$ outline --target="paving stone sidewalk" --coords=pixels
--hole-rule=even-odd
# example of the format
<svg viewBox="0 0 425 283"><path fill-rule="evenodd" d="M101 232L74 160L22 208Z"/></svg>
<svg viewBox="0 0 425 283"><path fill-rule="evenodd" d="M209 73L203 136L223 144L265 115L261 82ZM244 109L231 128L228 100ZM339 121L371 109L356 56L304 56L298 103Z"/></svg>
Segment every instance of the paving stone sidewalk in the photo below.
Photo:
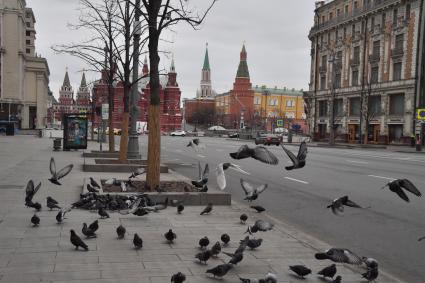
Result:
<svg viewBox="0 0 425 283"><path fill-rule="evenodd" d="M111 213L111 219L99 220L98 238L85 240L89 247L89 251L75 251L69 240L69 230L74 229L80 236L83 222L90 223L99 218L98 213L75 209L71 211L63 224L56 224L55 217L58 211L49 211L45 208L38 214L41 219L40 227L33 228L30 221L34 209L24 207L24 192L23 187L30 178L35 178L44 182L42 188L35 199L45 205L45 196L50 195L58 200L62 204L68 204L76 201L81 190L82 178L89 176L81 170L81 166L76 165L71 174L63 179L63 186L55 187L48 182L48 161L52 155L56 158L58 168L71 162L77 164L82 164L81 152L51 152L51 145L42 139L34 139L30 142L21 138L0 139L0 239L0 282L98 282L155 283L170 282L171 275L179 271L186 274L189 283L217 282L213 278L205 274L206 269L211 268L228 260L227 256L221 254L216 258L209 260L207 266L195 262L194 255L199 251L198 240L204 236L208 236L212 244L219 240L222 233L229 233L231 240L230 245L222 250L230 252L235 251L248 226L239 223L240 213L247 213L249 217L248 223L252 223L257 219L266 219L266 215L249 212L245 205L235 203L231 206L216 206L211 215L199 216L202 207L186 207L182 215L178 215L174 207L141 217ZM305 264L315 273L332 262L314 260L314 253L329 246L296 230L276 219L270 219L276 224L273 230L265 233L258 232L255 236L264 240L262 246L256 250L245 252L243 261L230 271L222 282L240 282L237 276L249 278L262 278L268 272L277 273L278 282L326 282L314 274L302 280L292 275L288 269L288 265ZM338 272L342 277L344 282L362 282L360 274L365 269L337 264ZM179 235L174 245L166 244L163 234L171 228ZM133 233L138 233L144 239L144 247L140 250L134 250L132 243ZM127 234L124 240L117 240L115 230L120 223L127 228ZM379 282L400 282L381 273Z"/></svg>

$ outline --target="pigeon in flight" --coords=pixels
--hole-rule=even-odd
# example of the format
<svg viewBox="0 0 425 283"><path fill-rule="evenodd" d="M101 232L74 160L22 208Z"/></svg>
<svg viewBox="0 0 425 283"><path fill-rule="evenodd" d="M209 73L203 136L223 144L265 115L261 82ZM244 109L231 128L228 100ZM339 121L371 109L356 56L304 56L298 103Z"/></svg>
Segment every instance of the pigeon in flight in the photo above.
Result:
<svg viewBox="0 0 425 283"><path fill-rule="evenodd" d="M143 247L143 240L139 237L137 233L134 234L133 243L136 249L139 249Z"/></svg>
<svg viewBox="0 0 425 283"><path fill-rule="evenodd" d="M66 213L70 212L72 208L73 207L68 207L66 208L62 208L58 213L56 216L57 223L62 223L64 219L66 219L65 217Z"/></svg>
<svg viewBox="0 0 425 283"><path fill-rule="evenodd" d="M242 224L245 224L248 218L249 217L245 214L243 214L240 216L240 220Z"/></svg>
<svg viewBox="0 0 425 283"><path fill-rule="evenodd" d="M202 174L202 168L200 162L198 162L198 179L197 181L193 181L192 179L192 184L197 188L202 188L208 181L209 170L209 166L208 163L206 164Z"/></svg>
<svg viewBox="0 0 425 283"><path fill-rule="evenodd" d="M34 182L31 180L29 180L27 184L25 192L26 192L25 202L27 206L31 206L27 204L31 204L34 196L38 191L41 186L41 182L36 186L34 186Z"/></svg>
<svg viewBox="0 0 425 283"><path fill-rule="evenodd" d="M220 278L226 275L229 270L232 269L233 266L234 265L226 263L228 264L222 264L215 267L206 271L206 273L208 273L213 274L214 278L216 277L220 277Z"/></svg>
<svg viewBox="0 0 425 283"><path fill-rule="evenodd" d="M230 155L233 159L237 159L237 160L251 157L262 162L267 164L276 165L278 164L278 160L276 156L271 152L263 146L256 146L255 148L251 148L247 145L244 145L239 148L237 152L230 153Z"/></svg>
<svg viewBox="0 0 425 283"><path fill-rule="evenodd" d="M302 168L304 167L306 163L307 147L306 142L304 141L302 142L301 142L298 153L298 155L296 156L290 151L282 145L281 146L291 160L293 164L292 166L286 166L285 168L286 170L290 170Z"/></svg>
<svg viewBox="0 0 425 283"><path fill-rule="evenodd" d="M201 142L199 138L196 138L192 140L188 143L187 147L192 147L197 153L199 149L205 149L205 145L202 143Z"/></svg>
<svg viewBox="0 0 425 283"><path fill-rule="evenodd" d="M226 187L226 180L225 173L224 171L230 168L244 174L249 175L251 174L247 172L243 170L242 170L240 166L236 164L230 163L220 163L216 168L216 175L218 187L222 190L224 190Z"/></svg>
<svg viewBox="0 0 425 283"><path fill-rule="evenodd" d="M60 209L62 208L58 206L58 202L54 199L52 197L48 196L46 199L47 203L46 205L51 211L54 208Z"/></svg>
<svg viewBox="0 0 425 283"><path fill-rule="evenodd" d="M359 265L363 263L363 262L362 258L361 258L349 250L347 249L336 248L332 248L330 249L329 249L323 253L316 253L315 256L316 259L321 260L329 259L330 260L337 263L345 263Z"/></svg>
<svg viewBox="0 0 425 283"><path fill-rule="evenodd" d="M173 229L169 229L169 231L168 232L164 234L164 236L169 243L173 243L173 242L177 237L177 235L171 230Z"/></svg>
<svg viewBox="0 0 425 283"><path fill-rule="evenodd" d="M39 225L40 223L40 219L35 213L31 218L31 223L32 223L34 227Z"/></svg>
<svg viewBox="0 0 425 283"><path fill-rule="evenodd" d="M227 246L230 241L230 236L227 234L222 234L221 237L221 241L223 242L224 246Z"/></svg>
<svg viewBox="0 0 425 283"><path fill-rule="evenodd" d="M250 208L254 209L259 213L264 212L266 209L263 207L259 205L254 205L256 206L250 206Z"/></svg>
<svg viewBox="0 0 425 283"><path fill-rule="evenodd" d="M90 183L90 184L92 187L100 189L101 188L99 184L91 177L89 177Z"/></svg>
<svg viewBox="0 0 425 283"><path fill-rule="evenodd" d="M198 189L199 192L208 192L208 187L209 186L205 185L203 187Z"/></svg>
<svg viewBox="0 0 425 283"><path fill-rule="evenodd" d="M118 236L118 239L123 239L125 237L126 231L125 227L124 227L121 225L117 227L116 232Z"/></svg>
<svg viewBox="0 0 425 283"><path fill-rule="evenodd" d="M143 174L146 173L146 170L142 167L138 168L137 167L136 171L132 172L132 173L129 177L129 179L131 179Z"/></svg>
<svg viewBox="0 0 425 283"><path fill-rule="evenodd" d="M273 229L274 226L275 225L267 221L262 220L258 220L251 226L249 226L246 232L251 233L249 234L255 233L259 231L265 232Z"/></svg>
<svg viewBox="0 0 425 283"><path fill-rule="evenodd" d="M355 208L363 208L357 204L349 199L348 196L344 196L333 200L331 204L326 207L329 208L330 208L334 214L344 213L344 206L347 206Z"/></svg>
<svg viewBox="0 0 425 283"><path fill-rule="evenodd" d="M185 274L184 274L180 272L177 273L171 276L171 282L176 283L183 283L186 279L186 278Z"/></svg>
<svg viewBox="0 0 425 283"><path fill-rule="evenodd" d="M83 223L82 233L87 237L85 238L96 238L97 236L95 232L96 231L94 231L88 227L86 223Z"/></svg>
<svg viewBox="0 0 425 283"><path fill-rule="evenodd" d="M203 251L195 255L195 259L196 257L200 262L200 263L204 262L206 266L208 260L209 260L212 254L210 250L206 250L204 251Z"/></svg>
<svg viewBox="0 0 425 283"><path fill-rule="evenodd" d="M72 244L73 245L74 245L76 250L78 250L79 247L81 247L86 251L88 251L88 247L75 232L74 230L70 230L70 240Z"/></svg>
<svg viewBox="0 0 425 283"><path fill-rule="evenodd" d="M306 276L312 272L311 269L308 268L302 265L295 265L293 266L289 266L289 269L295 273L303 279L304 279L304 276Z"/></svg>
<svg viewBox="0 0 425 283"><path fill-rule="evenodd" d="M199 240L199 245L201 249L206 249L206 248L209 244L210 242L207 236L204 237Z"/></svg>
<svg viewBox="0 0 425 283"><path fill-rule="evenodd" d="M268 186L267 184L260 185L259 187L254 188L253 185L242 179L240 179L241 186L245 193L245 199L243 200L247 200L250 202L257 199L259 194L266 190Z"/></svg>
<svg viewBox="0 0 425 283"><path fill-rule="evenodd" d="M206 207L204 209L200 214L200 215L209 214L210 214L213 208L213 204L212 203L208 203Z"/></svg>
<svg viewBox="0 0 425 283"><path fill-rule="evenodd" d="M335 264L333 264L324 268L316 274L322 275L324 278L328 277L333 279L333 278L337 272L337 269Z"/></svg>
<svg viewBox="0 0 425 283"><path fill-rule="evenodd" d="M54 158L52 157L50 161L50 172L52 176L49 179L50 182L57 185L61 185L62 184L58 181L62 178L68 174L69 174L73 167L73 164L70 164L66 166L57 172Z"/></svg>
<svg viewBox="0 0 425 283"><path fill-rule="evenodd" d="M406 190L415 195L419 197L423 196L422 195L421 193L413 183L407 179L397 179L390 182L383 187L384 189L387 185L391 191L395 193L402 199L408 202L410 201L404 190Z"/></svg>

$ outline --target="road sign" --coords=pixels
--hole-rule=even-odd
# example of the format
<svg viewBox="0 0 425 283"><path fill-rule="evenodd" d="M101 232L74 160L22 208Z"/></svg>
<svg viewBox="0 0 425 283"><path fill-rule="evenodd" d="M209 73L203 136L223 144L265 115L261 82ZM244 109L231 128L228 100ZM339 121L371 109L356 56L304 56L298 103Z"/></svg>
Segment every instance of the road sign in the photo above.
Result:
<svg viewBox="0 0 425 283"><path fill-rule="evenodd" d="M277 123L276 122L277 126L278 127L283 127L284 125L284 121L281 119L280 119L276 121Z"/></svg>
<svg viewBox="0 0 425 283"><path fill-rule="evenodd" d="M425 109L423 108L421 109L417 109L417 120L420 121L425 121Z"/></svg>
<svg viewBox="0 0 425 283"><path fill-rule="evenodd" d="M102 120L108 120L109 114L109 104L102 104L102 112L101 110L102 116Z"/></svg>

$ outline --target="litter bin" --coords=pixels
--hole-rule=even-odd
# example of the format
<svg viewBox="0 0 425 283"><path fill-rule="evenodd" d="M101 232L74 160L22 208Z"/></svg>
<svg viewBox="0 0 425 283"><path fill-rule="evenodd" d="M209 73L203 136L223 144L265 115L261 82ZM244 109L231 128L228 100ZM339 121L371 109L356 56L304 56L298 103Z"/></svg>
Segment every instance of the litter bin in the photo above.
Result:
<svg viewBox="0 0 425 283"><path fill-rule="evenodd" d="M57 151L61 149L61 147L62 139L60 138L55 138L53 141L53 147L54 151Z"/></svg>
<svg viewBox="0 0 425 283"><path fill-rule="evenodd" d="M43 131L40 129L38 132L38 137L41 138L43 137Z"/></svg>
<svg viewBox="0 0 425 283"><path fill-rule="evenodd" d="M6 136L14 136L14 131L15 131L14 127L14 123L7 123L6 126Z"/></svg>

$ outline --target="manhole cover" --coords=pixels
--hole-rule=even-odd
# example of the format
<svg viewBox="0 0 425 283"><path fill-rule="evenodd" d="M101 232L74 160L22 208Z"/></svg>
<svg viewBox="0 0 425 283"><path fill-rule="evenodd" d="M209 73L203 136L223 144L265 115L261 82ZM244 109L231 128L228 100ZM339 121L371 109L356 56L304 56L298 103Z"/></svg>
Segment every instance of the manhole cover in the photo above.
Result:
<svg viewBox="0 0 425 283"><path fill-rule="evenodd" d="M0 185L0 190L15 189L23 189L24 187L25 186L13 185Z"/></svg>

